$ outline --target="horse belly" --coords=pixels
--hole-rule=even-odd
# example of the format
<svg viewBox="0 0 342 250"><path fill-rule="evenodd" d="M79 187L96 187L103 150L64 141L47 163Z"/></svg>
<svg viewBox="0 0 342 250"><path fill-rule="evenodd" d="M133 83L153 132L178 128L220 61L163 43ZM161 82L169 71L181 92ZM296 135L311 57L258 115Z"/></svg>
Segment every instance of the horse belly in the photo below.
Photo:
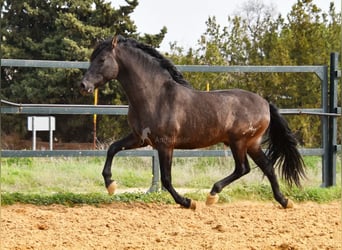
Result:
<svg viewBox="0 0 342 250"><path fill-rule="evenodd" d="M190 149L203 148L208 147L214 145L223 141L223 140L216 139L218 140L213 140L213 138L210 138L210 140L201 140L199 139L195 140L192 138L186 138L186 139L182 141L182 140L176 142L174 148L179 149Z"/></svg>
<svg viewBox="0 0 342 250"><path fill-rule="evenodd" d="M204 121L199 124L188 124L181 128L182 132L177 134L175 138L175 148L182 149L190 149L207 147L216 144L220 142L228 142L228 135L225 124L221 123L217 121L213 122Z"/></svg>

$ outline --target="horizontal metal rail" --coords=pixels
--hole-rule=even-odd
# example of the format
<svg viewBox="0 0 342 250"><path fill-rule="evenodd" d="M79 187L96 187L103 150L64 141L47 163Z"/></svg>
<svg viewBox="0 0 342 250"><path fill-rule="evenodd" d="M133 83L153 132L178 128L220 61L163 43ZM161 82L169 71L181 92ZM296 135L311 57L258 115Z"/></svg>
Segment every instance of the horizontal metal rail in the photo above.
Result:
<svg viewBox="0 0 342 250"><path fill-rule="evenodd" d="M128 105L80 105L58 104L21 104L10 102L5 100L1 100L1 113L6 114L69 114L73 115L78 114L96 114L103 115L107 114L114 115L127 115L128 111Z"/></svg>
<svg viewBox="0 0 342 250"><path fill-rule="evenodd" d="M40 150L1 150L1 157L7 158L8 157L82 157L86 156L89 157L102 157L106 156L107 152L106 150ZM220 150L202 149L200 150L175 150L173 154L174 157L225 157L233 155L230 150ZM130 150L120 151L116 156L125 157L131 156L140 157L152 157L156 155L157 151L150 149L144 149L142 150ZM299 150L302 155L316 155L320 156L323 155L324 151L322 148L300 148Z"/></svg>
<svg viewBox="0 0 342 250"><path fill-rule="evenodd" d="M73 61L64 61L44 60L37 60L17 59L1 59L1 67L24 67L45 68L74 68L85 69L89 67L89 62Z"/></svg>
<svg viewBox="0 0 342 250"><path fill-rule="evenodd" d="M222 72L231 73L237 73L241 72L248 73L315 73L322 81L324 78L324 71L326 66L263 66L225 66L203 65L175 65L180 70L186 72L214 72L218 73ZM1 59L1 67L29 67L52 68L72 68L87 69L89 66L89 62L71 61L66 62L66 61L39 60L14 59Z"/></svg>
<svg viewBox="0 0 342 250"><path fill-rule="evenodd" d="M1 100L1 113L6 114L68 114L72 115L79 114L90 114L107 115L127 115L128 111L128 105L80 105L58 104L20 104L3 100ZM308 115L331 116L341 116L341 109L338 110L338 113L329 113L323 112L323 109L315 108L317 109L280 109L280 114L291 115Z"/></svg>

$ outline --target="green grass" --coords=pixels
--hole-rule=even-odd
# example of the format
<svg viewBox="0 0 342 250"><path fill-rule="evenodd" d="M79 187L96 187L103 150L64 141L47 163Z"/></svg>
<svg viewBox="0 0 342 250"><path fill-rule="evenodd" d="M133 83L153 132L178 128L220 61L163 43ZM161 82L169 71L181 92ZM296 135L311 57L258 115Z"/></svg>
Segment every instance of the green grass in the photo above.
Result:
<svg viewBox="0 0 342 250"><path fill-rule="evenodd" d="M1 198L2 204L12 204L18 202L42 205L53 204L63 204L67 205L82 204L97 204L115 202L151 202L174 203L170 195L166 192L145 193L145 192L122 193L112 196L108 196L105 190L101 173L105 159L101 157L86 157L82 158L1 158ZM208 191L216 181L228 175L234 169L234 162L230 157L224 158L213 158L175 158L173 164L173 183L176 189L183 190L186 196L193 199L204 201ZM303 182L303 188L290 188L281 182L281 189L285 195L296 201L302 202L306 201L327 202L341 198L341 163L337 163L337 186L330 188L320 188L321 180L321 157L310 156L304 158L307 168L308 179ZM125 157L119 157L114 160L113 169L113 176L119 185L119 189L124 190L128 188L137 188L147 191L151 183L152 174L151 165L151 158ZM229 202L239 200L273 200L272 192L268 181L257 167L253 166L250 173L223 190L220 196L220 202Z"/></svg>
<svg viewBox="0 0 342 250"><path fill-rule="evenodd" d="M57 193L48 195L34 194L25 194L15 192L17 193L6 193L2 194L2 205L9 205L17 203L25 203L39 205L44 205L59 204L64 205L71 206L79 204L88 204L92 205L107 204L114 202L134 202L157 203L164 203L168 204L173 203L172 197L165 192L143 193L136 192L130 193L123 193L116 195L111 196L103 194L97 193L78 194L72 193Z"/></svg>

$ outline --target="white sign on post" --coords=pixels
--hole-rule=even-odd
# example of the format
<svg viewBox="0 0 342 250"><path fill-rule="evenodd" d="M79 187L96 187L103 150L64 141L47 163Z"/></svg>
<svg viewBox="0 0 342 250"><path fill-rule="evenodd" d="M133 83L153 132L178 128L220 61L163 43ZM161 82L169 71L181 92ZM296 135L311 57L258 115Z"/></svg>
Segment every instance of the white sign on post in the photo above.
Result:
<svg viewBox="0 0 342 250"><path fill-rule="evenodd" d="M50 131L50 138L49 140L50 150L53 150L53 132L55 129L55 117L51 116L30 116L27 121L28 131L32 131L33 132L33 136L32 149L36 151L36 131Z"/></svg>

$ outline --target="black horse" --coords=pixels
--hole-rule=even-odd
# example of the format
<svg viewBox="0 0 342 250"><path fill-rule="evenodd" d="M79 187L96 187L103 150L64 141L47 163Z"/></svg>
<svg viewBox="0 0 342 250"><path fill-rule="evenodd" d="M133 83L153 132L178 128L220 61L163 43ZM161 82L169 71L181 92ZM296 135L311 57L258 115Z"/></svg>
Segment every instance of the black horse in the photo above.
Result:
<svg viewBox="0 0 342 250"><path fill-rule="evenodd" d="M190 149L206 147L221 142L230 147L235 161L235 169L232 174L215 183L212 188L206 202L207 206L218 201L218 194L226 186L250 171L247 154L253 159L270 181L275 199L285 208L292 207L293 203L281 193L274 169L274 165L279 165L285 180L290 184L300 185L300 178L305 175L303 161L296 147L297 143L290 130L285 119L279 114L277 108L258 95L250 92L238 89L206 92L194 90L172 63L153 48L137 41L119 36L100 43L93 52L90 59L91 63L81 82L81 93L92 93L94 89L113 79L117 79L121 84L127 96L129 103L128 119L132 132L126 137L111 144L108 150L105 164L102 172L107 189L110 194L114 193L117 184L112 180L111 166L114 155L119 151L142 147L150 145L158 151L162 184L170 193L177 203L187 208L195 209L196 203L178 194L172 186L171 177L171 168L174 149ZM261 146L263 136L268 130L268 150L264 153Z"/></svg>

